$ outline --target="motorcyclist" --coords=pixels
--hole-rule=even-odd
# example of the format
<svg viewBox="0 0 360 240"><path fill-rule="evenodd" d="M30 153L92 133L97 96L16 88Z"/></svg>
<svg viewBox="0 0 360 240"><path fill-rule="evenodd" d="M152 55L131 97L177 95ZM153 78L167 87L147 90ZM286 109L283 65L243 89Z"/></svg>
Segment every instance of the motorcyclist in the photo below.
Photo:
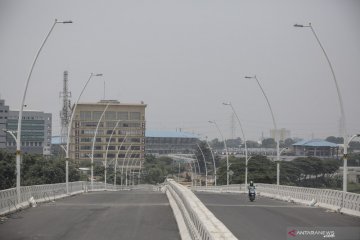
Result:
<svg viewBox="0 0 360 240"><path fill-rule="evenodd" d="M250 190L254 190L255 194L256 194L255 190L256 188L253 182L254 181L250 181L250 183L248 187L248 194L250 197Z"/></svg>

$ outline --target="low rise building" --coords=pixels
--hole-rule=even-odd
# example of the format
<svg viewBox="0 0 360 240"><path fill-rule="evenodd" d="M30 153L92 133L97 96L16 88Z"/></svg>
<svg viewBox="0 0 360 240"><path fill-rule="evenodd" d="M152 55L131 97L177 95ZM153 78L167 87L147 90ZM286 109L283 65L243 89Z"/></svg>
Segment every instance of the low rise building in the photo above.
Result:
<svg viewBox="0 0 360 240"><path fill-rule="evenodd" d="M322 140L312 139L314 140L303 140L296 143L292 145L293 147L294 155L297 156L312 156L317 157L334 158L338 158L339 152L339 147L337 144Z"/></svg>
<svg viewBox="0 0 360 240"><path fill-rule="evenodd" d="M149 154L159 155L164 154L172 154L170 153L183 154L192 153L195 147L198 140L198 136L194 134L185 132L169 131L161 131L148 130L146 133L146 153Z"/></svg>

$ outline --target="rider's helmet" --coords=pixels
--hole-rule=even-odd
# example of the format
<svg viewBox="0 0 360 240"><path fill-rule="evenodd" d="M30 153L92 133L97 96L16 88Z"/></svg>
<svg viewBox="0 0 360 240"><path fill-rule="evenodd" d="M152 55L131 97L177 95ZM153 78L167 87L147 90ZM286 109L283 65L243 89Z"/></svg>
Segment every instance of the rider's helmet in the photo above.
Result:
<svg viewBox="0 0 360 240"><path fill-rule="evenodd" d="M250 181L250 186L254 186L253 181Z"/></svg>

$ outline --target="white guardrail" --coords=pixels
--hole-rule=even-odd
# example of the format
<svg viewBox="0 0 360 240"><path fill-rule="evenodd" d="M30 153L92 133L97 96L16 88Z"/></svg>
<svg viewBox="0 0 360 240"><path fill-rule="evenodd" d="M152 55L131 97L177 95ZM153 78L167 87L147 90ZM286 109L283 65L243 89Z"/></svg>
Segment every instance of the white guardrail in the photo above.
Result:
<svg viewBox="0 0 360 240"><path fill-rule="evenodd" d="M176 220L178 224L182 239L203 239L207 240L224 239L237 239L226 227L223 223L216 218L195 195L191 190L186 187L175 182L174 180L168 179L165 183L165 188L170 204L173 209Z"/></svg>
<svg viewBox="0 0 360 240"><path fill-rule="evenodd" d="M66 194L66 183L26 186L21 187L21 200L19 203L17 197L16 188L13 188L0 191L0 216L8 213L16 211L20 209L28 207L32 204L36 202L42 202L53 201L56 199L66 197L72 195L86 192L91 191L100 191L137 190L146 190L159 191L159 187L152 185L146 185L124 186L119 185L107 184L105 190L105 184L100 182L94 182L92 190L90 182L80 181L77 182L69 182L69 194Z"/></svg>
<svg viewBox="0 0 360 240"><path fill-rule="evenodd" d="M360 194L338 191L339 190L321 189L300 187L268 184L255 184L257 193L261 196L275 198L281 200L315 206L317 206L333 210L343 213L356 216L360 216ZM227 192L247 192L246 186L243 184L237 184L235 185L223 186L193 187L193 191L206 191L226 193Z"/></svg>

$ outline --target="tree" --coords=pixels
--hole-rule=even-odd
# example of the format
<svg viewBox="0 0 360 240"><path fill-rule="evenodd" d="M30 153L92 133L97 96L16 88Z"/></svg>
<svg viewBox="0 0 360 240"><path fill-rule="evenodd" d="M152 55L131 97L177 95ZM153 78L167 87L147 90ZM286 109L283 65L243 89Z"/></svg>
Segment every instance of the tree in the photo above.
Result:
<svg viewBox="0 0 360 240"><path fill-rule="evenodd" d="M241 138L237 137L239 138L233 139L227 139L226 142L228 148L239 148L241 144L242 143Z"/></svg>
<svg viewBox="0 0 360 240"><path fill-rule="evenodd" d="M265 156L256 155L252 157L248 164L248 181L253 181L256 183L276 183L276 167L275 163L271 161ZM245 158L237 158L233 156L230 156L229 159L230 166L229 170L233 171L233 175L230 178L230 183L235 184L244 183L245 177ZM218 180L219 184L226 184L226 161L222 161L219 168L218 173Z"/></svg>
<svg viewBox="0 0 360 240"><path fill-rule="evenodd" d="M221 142L216 138L214 139L210 142L211 147L215 149L224 149L224 144L222 140Z"/></svg>
<svg viewBox="0 0 360 240"><path fill-rule="evenodd" d="M343 141L343 137L338 137L330 136L326 138L326 141L331 142L337 144L343 144L344 140Z"/></svg>
<svg viewBox="0 0 360 240"><path fill-rule="evenodd" d="M286 138L288 139L284 139L286 140L284 141L282 146L280 147L284 147L287 148L285 147L289 148L293 146L292 145L296 142L291 138Z"/></svg>
<svg viewBox="0 0 360 240"><path fill-rule="evenodd" d="M15 187L16 175L15 159L15 155L9 153L5 151L0 151L0 189L6 189L10 188Z"/></svg>
<svg viewBox="0 0 360 240"><path fill-rule="evenodd" d="M262 143L262 147L265 148L276 148L276 143L274 139L272 138L267 138L263 140Z"/></svg>
<svg viewBox="0 0 360 240"><path fill-rule="evenodd" d="M259 143L255 141L248 140L246 141L247 145L247 148L259 148L260 146L260 144Z"/></svg>

